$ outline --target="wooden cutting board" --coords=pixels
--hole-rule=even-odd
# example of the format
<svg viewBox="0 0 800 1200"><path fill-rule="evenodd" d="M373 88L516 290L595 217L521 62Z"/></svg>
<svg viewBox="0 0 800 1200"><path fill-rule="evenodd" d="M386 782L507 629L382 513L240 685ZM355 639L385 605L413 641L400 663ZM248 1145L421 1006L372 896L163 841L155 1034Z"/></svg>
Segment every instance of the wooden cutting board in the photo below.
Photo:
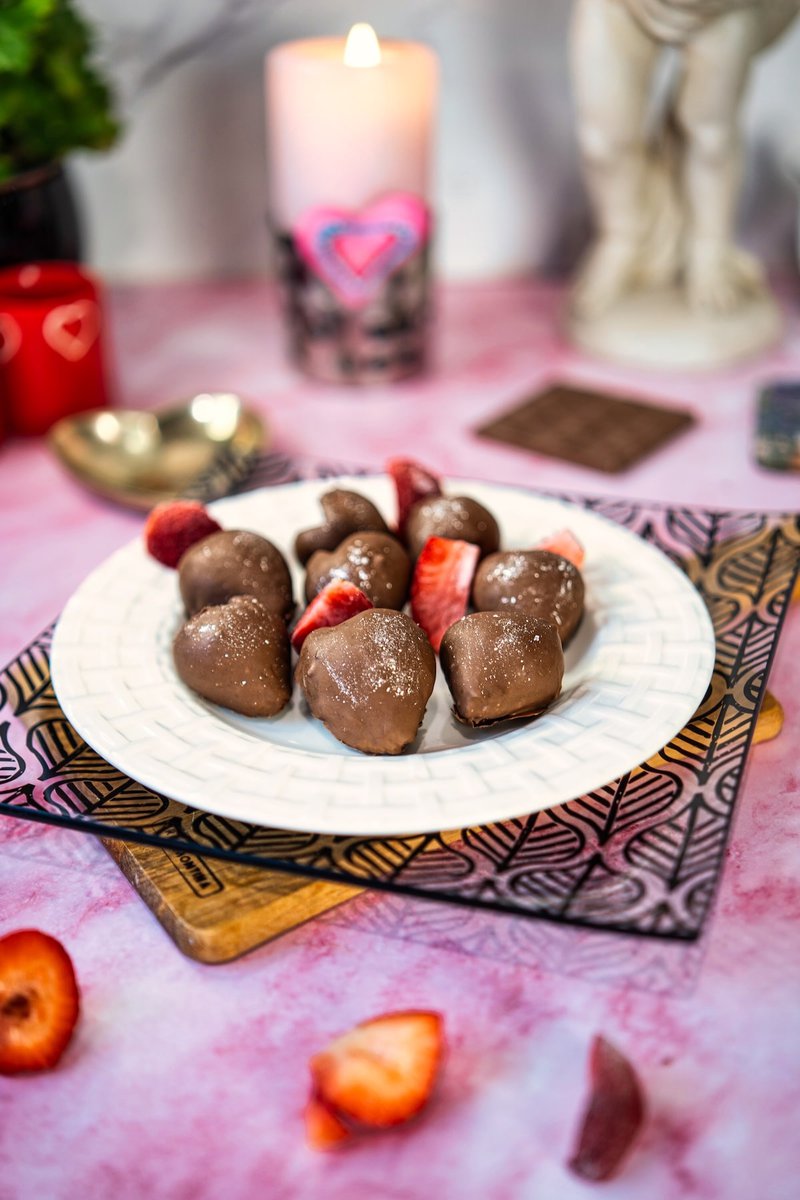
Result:
<svg viewBox="0 0 800 1200"><path fill-rule="evenodd" d="M231 960L357 895L361 888L313 880L254 867L110 839L100 839L128 879L183 953L205 963L219 963Z"/></svg>

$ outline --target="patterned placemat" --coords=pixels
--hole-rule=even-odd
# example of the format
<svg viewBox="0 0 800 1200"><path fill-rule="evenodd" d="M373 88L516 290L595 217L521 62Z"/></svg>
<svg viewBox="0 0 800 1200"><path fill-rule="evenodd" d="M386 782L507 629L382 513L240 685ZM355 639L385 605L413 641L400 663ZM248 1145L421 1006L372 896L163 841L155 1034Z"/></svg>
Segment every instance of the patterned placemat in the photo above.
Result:
<svg viewBox="0 0 800 1200"><path fill-rule="evenodd" d="M626 526L659 547L686 571L708 603L718 640L715 673L705 701L695 718L662 752L620 780L558 808L513 821L442 835L386 839L323 836L246 825L174 803L120 774L83 743L58 708L49 677L49 629L23 650L0 676L0 813L109 836L370 888L587 927L628 932L652 938L692 940L701 932L712 902L756 716L800 560L800 518L776 514L715 512L569 497ZM308 466L271 454L256 469L251 487L340 472L341 464Z"/></svg>

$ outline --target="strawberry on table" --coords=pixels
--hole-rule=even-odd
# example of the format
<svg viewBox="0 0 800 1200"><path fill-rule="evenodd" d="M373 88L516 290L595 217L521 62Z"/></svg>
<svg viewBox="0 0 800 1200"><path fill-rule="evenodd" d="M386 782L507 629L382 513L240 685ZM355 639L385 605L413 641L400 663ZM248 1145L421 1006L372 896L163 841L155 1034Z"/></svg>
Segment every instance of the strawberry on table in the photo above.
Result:
<svg viewBox="0 0 800 1200"><path fill-rule="evenodd" d="M625 1056L603 1036L597 1034L592 1043L589 1062L590 1080L590 1095L584 1112L575 1150L568 1164L573 1173L592 1181L607 1180L615 1174L634 1141L644 1120L645 1108L643 1092L634 1068Z"/></svg>
<svg viewBox="0 0 800 1200"><path fill-rule="evenodd" d="M368 597L351 582L335 578L315 596L299 619L291 638L292 645L299 654L306 637L317 628L336 626L361 612L374 607Z"/></svg>
<svg viewBox="0 0 800 1200"><path fill-rule="evenodd" d="M393 458L386 463L386 470L393 480L396 489L398 511L397 530L402 539L405 534L406 525L411 508L420 500L442 495L440 481L437 477L420 464L411 459Z"/></svg>
<svg viewBox="0 0 800 1200"><path fill-rule="evenodd" d="M442 1016L435 1011L407 1011L388 1014L363 1022L347 1033L335 1039L326 1049L312 1058L310 1064L315 1096L338 1117L371 1128L388 1128L404 1123L421 1111L431 1095L441 1064L444 1046Z"/></svg>
<svg viewBox="0 0 800 1200"><path fill-rule="evenodd" d="M146 548L150 555L165 566L176 568L183 554L195 543L209 535L221 530L220 524L210 515L202 504L196 501L175 500L156 505L149 514L144 533Z"/></svg>
<svg viewBox="0 0 800 1200"><path fill-rule="evenodd" d="M473 577L480 557L480 550L477 545L454 539L432 537L427 540L417 561L411 585L411 612L414 619L427 635L434 649L438 653L442 639L448 628L466 614Z"/></svg>
<svg viewBox="0 0 800 1200"><path fill-rule="evenodd" d="M582 545L570 530L564 529L543 539L535 545L534 549L545 550L558 555L568 560L576 567L580 569L585 559L585 551Z"/></svg>
<svg viewBox="0 0 800 1200"><path fill-rule="evenodd" d="M0 938L0 1074L15 1074L27 1071L45 1070L55 1066L69 1043L79 1012L79 994L73 965L65 949L57 940L37 930L21 930Z"/></svg>
<svg viewBox="0 0 800 1200"><path fill-rule="evenodd" d="M325 1103L317 1096L312 1094L308 1102L305 1112L306 1134L309 1147L318 1150L328 1150L336 1148L352 1140L353 1133Z"/></svg>

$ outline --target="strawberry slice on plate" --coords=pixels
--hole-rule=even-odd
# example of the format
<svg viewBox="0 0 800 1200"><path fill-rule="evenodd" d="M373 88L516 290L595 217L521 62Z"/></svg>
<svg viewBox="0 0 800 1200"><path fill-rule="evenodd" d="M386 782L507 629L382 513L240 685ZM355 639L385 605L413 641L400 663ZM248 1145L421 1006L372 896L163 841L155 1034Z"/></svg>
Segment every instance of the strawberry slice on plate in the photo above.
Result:
<svg viewBox="0 0 800 1200"><path fill-rule="evenodd" d="M177 500L157 504L149 514L144 531L146 549L150 555L165 566L176 568L182 555L199 540L221 529L220 524L210 515L202 504L196 501Z"/></svg>
<svg viewBox="0 0 800 1200"><path fill-rule="evenodd" d="M534 548L538 550L547 550L564 558L571 562L576 568L580 569L585 559L585 551L582 545L570 530L564 529L541 540Z"/></svg>
<svg viewBox="0 0 800 1200"><path fill-rule="evenodd" d="M310 1063L315 1095L339 1117L372 1128L388 1128L404 1123L421 1111L431 1095L441 1064L444 1046L442 1016L434 1011L405 1011L380 1016L362 1023L336 1039L323 1051L312 1058Z"/></svg>
<svg viewBox="0 0 800 1200"><path fill-rule="evenodd" d="M417 561L411 585L411 615L427 635L434 649L438 653L442 639L447 629L466 614L473 577L481 554L479 547L461 540L433 537L427 540Z"/></svg>
<svg viewBox="0 0 800 1200"><path fill-rule="evenodd" d="M349 581L338 579L334 579L315 596L299 619L291 638L292 646L299 653L306 638L315 629L338 625L361 612L374 607L372 603L364 593Z"/></svg>
<svg viewBox="0 0 800 1200"><path fill-rule="evenodd" d="M21 930L0 938L0 1074L12 1075L26 1071L46 1070L55 1066L69 1043L79 1014L79 994L73 965L65 949L57 940L36 930Z"/></svg>
<svg viewBox="0 0 800 1200"><path fill-rule="evenodd" d="M607 1180L615 1174L632 1145L644 1120L645 1106L641 1085L632 1064L614 1045L601 1035L596 1035L591 1046L589 1062L590 1093L583 1116L575 1150L568 1164L573 1173L591 1181Z"/></svg>
<svg viewBox="0 0 800 1200"><path fill-rule="evenodd" d="M404 537L409 513L414 504L423 499L442 496L439 478L413 459L393 458L386 463L386 469L393 481L396 489L398 513L397 528L400 537Z"/></svg>
<svg viewBox="0 0 800 1200"><path fill-rule="evenodd" d="M312 1094L305 1109L305 1118L307 1142L312 1149L324 1151L334 1149L353 1139L353 1133L325 1103L316 1095Z"/></svg>

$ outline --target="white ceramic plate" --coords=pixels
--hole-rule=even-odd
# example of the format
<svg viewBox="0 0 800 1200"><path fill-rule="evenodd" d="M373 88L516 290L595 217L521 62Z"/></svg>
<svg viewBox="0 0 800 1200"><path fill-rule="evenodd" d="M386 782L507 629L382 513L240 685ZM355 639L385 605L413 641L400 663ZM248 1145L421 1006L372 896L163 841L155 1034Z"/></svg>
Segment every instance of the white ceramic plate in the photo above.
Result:
<svg viewBox="0 0 800 1200"><path fill-rule="evenodd" d="M99 754L134 779L176 800L234 819L295 830L382 836L428 832L500 821L564 802L612 781L662 748L689 720L704 697L714 662L714 635L707 610L692 584L664 555L618 525L581 508L509 488L453 480L451 492L472 495L497 515L505 547L525 547L568 525L585 546L586 614L568 650L563 692L556 705L538 720L475 733L453 720L449 693L440 671L418 740L401 757L367 757L342 745L310 716L298 694L285 712L274 719L248 719L205 702L183 685L173 667L170 644L182 618L176 575L147 557L140 539L121 549L90 575L69 601L57 626L52 653L52 676L61 707L76 729ZM257 530L275 542L290 560L295 532L319 522L318 497L333 486L351 487L369 496L390 519L395 511L391 482L380 477L316 481L271 488L218 502L211 509L225 527ZM294 570L296 594L301 596L302 570Z"/></svg>

